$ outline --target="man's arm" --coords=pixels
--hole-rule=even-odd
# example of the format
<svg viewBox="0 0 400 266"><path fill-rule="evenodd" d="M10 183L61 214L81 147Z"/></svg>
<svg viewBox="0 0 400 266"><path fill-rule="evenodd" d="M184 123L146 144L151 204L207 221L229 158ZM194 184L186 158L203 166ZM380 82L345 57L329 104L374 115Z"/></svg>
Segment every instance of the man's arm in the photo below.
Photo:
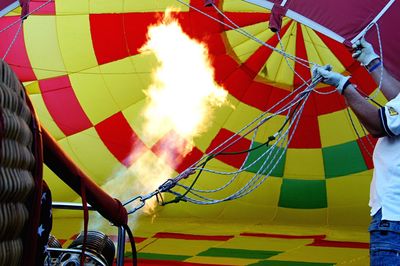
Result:
<svg viewBox="0 0 400 266"><path fill-rule="evenodd" d="M327 66L322 67L313 67L313 79L318 79L316 78L322 77L322 82L336 87L338 93L344 96L348 104L360 121L373 137L381 137L386 135L381 120L378 108L377 108L369 102L356 90L355 86L351 84L349 80L351 78L348 76L344 76L338 73L328 70Z"/></svg>
<svg viewBox="0 0 400 266"><path fill-rule="evenodd" d="M385 136L385 132L382 125L379 114L379 110L365 99L363 96L361 96L354 86L350 83L343 92L343 96L344 96L348 104L362 124L363 124L370 134L374 137L380 137Z"/></svg>
<svg viewBox="0 0 400 266"><path fill-rule="evenodd" d="M400 82L396 79L384 68L382 64L380 64L380 59L378 58L372 61L367 67L367 69L370 69L377 65L379 66L377 67L370 72L371 75L377 84L379 84L381 76L381 72L383 69L383 75L381 88L383 95L388 99L386 100L390 100L396 97L400 92Z"/></svg>

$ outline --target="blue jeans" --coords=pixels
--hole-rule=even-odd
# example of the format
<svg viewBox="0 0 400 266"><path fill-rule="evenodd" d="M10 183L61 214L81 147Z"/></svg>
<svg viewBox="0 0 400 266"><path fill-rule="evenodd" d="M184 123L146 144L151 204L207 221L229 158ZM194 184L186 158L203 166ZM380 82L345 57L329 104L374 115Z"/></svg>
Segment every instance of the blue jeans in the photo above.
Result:
<svg viewBox="0 0 400 266"><path fill-rule="evenodd" d="M400 265L400 221L393 221L381 220L382 218L381 209L373 217L371 223L369 227L370 237L370 266L393 266Z"/></svg>

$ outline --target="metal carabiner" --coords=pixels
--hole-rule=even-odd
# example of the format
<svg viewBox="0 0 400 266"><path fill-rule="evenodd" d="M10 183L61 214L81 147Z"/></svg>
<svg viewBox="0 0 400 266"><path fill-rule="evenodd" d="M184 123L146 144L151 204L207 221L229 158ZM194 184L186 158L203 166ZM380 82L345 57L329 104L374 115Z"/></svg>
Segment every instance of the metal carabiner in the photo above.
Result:
<svg viewBox="0 0 400 266"><path fill-rule="evenodd" d="M145 202L142 198L142 196L137 196L139 197L135 197L135 199L131 201L130 202L134 201L134 200L139 199L140 201L138 205L134 208L128 212L128 216L129 215L135 212L143 207L144 207L145 203Z"/></svg>

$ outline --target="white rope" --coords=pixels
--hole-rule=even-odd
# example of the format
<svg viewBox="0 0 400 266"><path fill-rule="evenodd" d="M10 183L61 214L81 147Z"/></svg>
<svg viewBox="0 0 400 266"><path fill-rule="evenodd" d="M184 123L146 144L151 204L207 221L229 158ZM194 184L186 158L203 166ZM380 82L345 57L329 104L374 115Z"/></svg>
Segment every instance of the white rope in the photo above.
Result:
<svg viewBox="0 0 400 266"><path fill-rule="evenodd" d="M190 8L207 17L227 27L232 30L236 31L245 36L264 46L265 46L274 51L279 53L280 54L286 54L287 57L295 61L297 60L300 61L304 61L304 59L298 58L292 55L288 54L287 54L279 49L270 45L259 39L242 29L242 28L230 25L216 18L197 8L181 0L175 0L182 4ZM315 64L310 62L306 61L309 64ZM222 11L221 14L225 17L226 17L223 13Z"/></svg>
<svg viewBox="0 0 400 266"><path fill-rule="evenodd" d="M185 196L185 200L197 204L205 205L216 204L221 202L235 199L240 198L252 192L265 182L265 181L270 175L282 158L282 156L286 153L287 149L296 130L302 113L306 102L308 98L309 94L308 94L305 101L303 102L299 111L295 115L289 127L284 134L286 137L289 131L294 122L295 126L291 134L290 138L288 140L287 144L274 165L271 168L267 174L262 178L264 170L268 168L271 163L276 157L277 152L272 160L266 159L263 164L258 171L248 183L239 190L229 196L222 199L214 199L205 197L201 195L196 194L194 195L199 196L203 199L207 199L206 201L202 201L198 200ZM182 196L182 194L175 192L172 193L178 196ZM269 164L265 167L265 162L269 162Z"/></svg>
<svg viewBox="0 0 400 266"><path fill-rule="evenodd" d="M28 17L30 15L41 9L54 0L48 0L48 1L39 6L22 17L21 17L4 28L0 30L0 34L1 33L8 29L14 25Z"/></svg>
<svg viewBox="0 0 400 266"><path fill-rule="evenodd" d="M250 193L260 186L272 172L276 167L279 163L283 156L286 152L292 138L297 128L299 120L304 109L305 104L310 94L309 92L305 97L299 110L295 113L289 126L285 132L273 146L265 152L259 157L264 157L268 153L269 153L268 157L264 161L262 166L258 170L256 174L249 180L245 186L231 195L222 199L217 200L205 197L189 190L189 193L193 194L207 201L206 202L193 199L186 196L185 195L185 199L191 202L198 204L215 204L220 202L234 199L242 197ZM280 153L280 157L276 159L279 152L275 152L271 160L270 157L273 151L272 147L275 148L280 140L283 140L281 145L288 135L293 124L295 124L295 126L288 141L284 148ZM266 169L270 169L268 173L261 179ZM183 195L176 192L174 194L178 196L182 196ZM214 192L216 191L209 190L209 192ZM275 162L272 166L270 165ZM267 161L269 163L266 165Z"/></svg>
<svg viewBox="0 0 400 266"><path fill-rule="evenodd" d="M240 27L214 5L213 6L221 16L225 18L230 24L224 22L181 0L177 0L178 2L231 29L284 56L284 58L289 67L304 83L286 96L245 126L244 127L204 156L185 171L174 178L177 186L186 190L183 194L169 189L169 192L181 198L193 203L200 204L213 204L242 197L250 193L259 187L271 174L280 162L286 153L290 143L296 131L306 103L312 92L323 94L327 94L334 93L336 90L324 92L318 91L314 88L321 78L310 81L306 81L300 74L295 71L288 61L290 59L303 65L308 68L312 65L316 64L289 54L284 51L285 49L279 34L277 33L278 39L281 49L276 48L255 37ZM289 124L283 133L279 132L284 129L282 127L279 131L278 139L270 146L256 159L248 164L248 160L260 126L276 116L286 111L290 111L296 104L300 104L300 108L296 108L289 121ZM249 148L245 159L238 170L229 172L219 171L208 169L205 166L207 161L214 158L246 136L251 133L253 133ZM195 183L189 186L177 183L186 175L188 170L206 171L213 174L222 175L232 175L233 177L224 184L218 188L212 189L198 189L194 188ZM246 184L232 194L221 199L216 199L202 195L202 193L213 193L218 192L226 188L234 182L242 172L247 170L263 160L262 165L258 168L256 173L248 180ZM296 96L272 114L267 114L288 99L293 96ZM309 85L302 91L299 90L306 85ZM196 197L192 199L189 195ZM203 161L204 166L200 166ZM287 118L289 120L289 113ZM199 176L197 176L195 182Z"/></svg>
<svg viewBox="0 0 400 266"><path fill-rule="evenodd" d="M367 99L372 100L376 98L378 94L381 90L381 88L383 80L383 74L384 64L383 51L381 39L380 30L379 26L377 22L374 23L374 24L377 30L377 34L379 47L381 64L380 71L380 77L378 87L372 95L367 97Z"/></svg>
<svg viewBox="0 0 400 266"><path fill-rule="evenodd" d="M246 125L241 129L238 131L233 135L220 144L208 153L206 154L200 159L189 167L188 170L189 171L193 169L198 165L205 160L211 155L215 153L219 150L225 149L230 146L231 146L242 138L244 137L255 130L255 128L250 129L249 129L250 127L256 123L257 122L261 123L264 119L265 121L269 120L263 117L271 112L274 108L280 105L280 104L299 91L305 84L303 84L294 90L286 96L281 99L266 111L261 114L252 121ZM185 176L186 171L183 171L183 172L174 178L178 179ZM248 129L249 130L242 135L239 134L241 134ZM233 139L237 137L239 137L237 139L233 140ZM230 144L230 141L234 141L232 142Z"/></svg>
<svg viewBox="0 0 400 266"><path fill-rule="evenodd" d="M18 36L21 31L23 23L22 19L21 22L11 42L2 58L3 62L4 61L8 54L11 49L15 43L16 40Z"/></svg>
<svg viewBox="0 0 400 266"><path fill-rule="evenodd" d="M308 85L311 85L306 81L305 80L301 75L297 73L293 67L291 65L288 60L287 56L285 55L283 55L284 58L288 66L296 76L300 78L302 81ZM281 47L282 51L285 51L285 49L280 36L279 31L277 31L276 34L278 38L279 43ZM310 67L308 66L306 67L310 69Z"/></svg>
<svg viewBox="0 0 400 266"><path fill-rule="evenodd" d="M255 189L251 189L252 185L253 187L257 187L262 184L256 182L259 180L260 173L264 173L265 169L269 167L276 157L278 153L275 153L271 161L269 159L272 153L275 149L278 143L282 142L281 143L280 147L284 146L282 141L280 140L284 140L289 132L294 120L297 120L295 130L296 129L298 124L298 118L302 112L306 101L316 85L320 80L314 80L310 86L306 88L303 92L298 93L296 97L289 103L277 112L282 112L287 109L291 108L297 103L304 98L305 98L301 106L300 110L295 113L289 126L284 134L280 134L278 140L268 149L264 153L261 157L262 158L268 155L263 164L259 169L257 173L247 184L244 188L235 194L238 195L241 193L245 195L249 193ZM238 175L243 169L239 169L233 178L226 183L226 184L219 188L211 190L201 190L193 188L179 184L179 186L184 188L188 190L188 193L194 194L196 196L205 199L209 199L195 192L204 193L211 193L219 191L225 188L231 184L238 176ZM289 141L281 153L280 157L275 162L267 176L271 175L270 174L279 162L286 151L290 142ZM170 191L172 193L180 197L184 195L179 193ZM217 203L221 201L219 200L216 202L210 199L208 203ZM293 90L297 92L300 88L304 86L304 84L295 90ZM190 200L190 201L194 203L199 201L194 200ZM292 133L290 141L295 131L294 129ZM185 196L185 199L189 200L190 197ZM240 192L246 189L247 189L247 192ZM236 198L235 196L232 196L231 199ZM220 174L219 171L215 173ZM254 182L257 184L253 186ZM264 165L268 162L267 166ZM283 99L279 102L281 102L285 99ZM211 155L212 153L207 154Z"/></svg>
<svg viewBox="0 0 400 266"><path fill-rule="evenodd" d="M270 119L280 114L289 110L295 105L299 103L302 99L302 97L297 97L288 103L272 114L262 120L258 123L256 127L249 129L242 137L247 135L253 131L259 128L260 125L263 124ZM204 168L200 168L199 167L195 168L191 168L195 170L197 169L201 169L212 172L222 174L231 174L231 172L220 172ZM217 153L218 148L215 148L215 149L208 153L206 157L213 156L211 155ZM268 113L279 104L279 102L273 106L267 111L262 114L266 114ZM223 147L221 144L220 147L225 149L227 147ZM254 120L249 124L254 124ZM287 99L287 97L286 97L280 101ZM297 91L299 90L294 90Z"/></svg>
<svg viewBox="0 0 400 266"><path fill-rule="evenodd" d="M241 33L247 37L257 42L262 44L271 49L279 53L285 57L285 58L289 58L298 63L308 68L309 68L309 66L310 62L306 60L287 53L283 49L279 50L278 48L272 46L257 38L243 29L238 25L234 22L219 9L213 4L212 6L217 10L217 12L230 22L234 27L230 28ZM221 21L218 22L226 24L225 23Z"/></svg>

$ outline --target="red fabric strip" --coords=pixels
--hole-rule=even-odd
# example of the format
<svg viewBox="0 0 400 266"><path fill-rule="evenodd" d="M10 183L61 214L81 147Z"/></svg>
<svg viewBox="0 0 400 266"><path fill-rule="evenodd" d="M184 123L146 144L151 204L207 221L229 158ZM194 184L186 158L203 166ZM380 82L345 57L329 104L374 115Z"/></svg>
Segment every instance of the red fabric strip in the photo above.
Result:
<svg viewBox="0 0 400 266"><path fill-rule="evenodd" d="M296 57L298 57L305 60L308 60L307 50L306 49L301 24L297 22L296 28L297 26L296 33ZM294 75L294 88L298 87L304 83L305 82L299 78L301 77L306 81L310 79L311 77L310 69L303 65L304 64L309 65L306 63L302 62L303 64L301 64L297 61L295 61L295 73L298 73L300 77L296 75Z"/></svg>
<svg viewBox="0 0 400 266"><path fill-rule="evenodd" d="M224 12L224 13L227 17L233 21L240 27L245 27L247 26L269 21L270 19L271 14L269 13L264 13L250 12L252 13L246 12ZM231 30L231 29L225 26L224 27L224 31ZM230 25L226 18L222 20L227 24Z"/></svg>
<svg viewBox="0 0 400 266"><path fill-rule="evenodd" d="M374 138L370 135L362 137L356 140L360 148L360 150L364 159L368 169L373 169L374 167L372 159L372 156L375 145L377 141L377 138ZM368 140L367 138L368 136ZM372 147L371 145L372 143Z"/></svg>
<svg viewBox="0 0 400 266"><path fill-rule="evenodd" d="M175 170L180 173L182 172L191 166L199 160L200 160L203 155L203 152L199 149L197 147L193 147L192 151L187 154L183 159L177 166Z"/></svg>
<svg viewBox="0 0 400 266"><path fill-rule="evenodd" d="M318 239L322 239L326 237L326 235L289 235L279 234L261 233L241 233L240 236L260 237L267 238L272 238L291 239L314 239L314 240Z"/></svg>
<svg viewBox="0 0 400 266"><path fill-rule="evenodd" d="M170 131L164 136L154 145L152 146L151 150L158 156L165 159L166 161L171 167L179 172L181 172L185 170L200 159L204 155L198 148L194 147L189 153L184 156L182 154L183 148L188 144L187 140L186 140L177 133L173 131Z"/></svg>
<svg viewBox="0 0 400 266"><path fill-rule="evenodd" d="M43 99L49 112L57 125L65 135L69 136L92 127L92 124L87 116L74 92L68 76L67 75L38 81L41 89Z"/></svg>
<svg viewBox="0 0 400 266"><path fill-rule="evenodd" d="M251 141L245 138L240 138L242 139L237 140L241 136L235 136L230 142L226 143L223 147L218 149L215 153L217 153L221 151L226 152L236 152L245 150L249 149L251 145ZM240 168L244 161L246 157L246 153L241 154L231 155L224 155L216 156L217 159L236 168ZM209 153L222 143L223 143L229 138L235 134L227 129L222 128L217 135L213 140L205 153ZM233 142L236 142L232 145L225 149L223 148Z"/></svg>
<svg viewBox="0 0 400 266"><path fill-rule="evenodd" d="M95 126L95 128L101 139L112 154L123 164L128 167L148 149L133 130L124 116L120 111L112 116L106 119Z"/></svg>
<svg viewBox="0 0 400 266"><path fill-rule="evenodd" d="M164 238L175 239L194 240L198 240L217 241L227 241L235 237L233 236L219 236L201 235L197 235L187 234L177 233L159 232L154 235L153 238Z"/></svg>
<svg viewBox="0 0 400 266"><path fill-rule="evenodd" d="M157 23L162 17L162 13L158 12L146 12L138 13L114 14L90 14L90 26L94 50L99 64L103 64L137 54L140 47L146 42L148 27ZM193 38L206 43L210 50L211 54L225 53L225 48L223 40L219 34L228 29L219 23L208 18L194 10L187 12L181 12L175 16L181 24L184 31ZM250 17L248 12L241 13L237 12L225 14L242 27L269 20L269 14L263 13L252 13ZM223 20L213 8L203 8L204 0L199 1L191 1L192 6L197 6L212 16Z"/></svg>
<svg viewBox="0 0 400 266"><path fill-rule="evenodd" d="M48 1L44 0L40 0L42 1L30 1L30 9L32 10L36 10L34 13L34 15L56 15L56 11L55 2L52 2L54 1L48 3L44 6L39 9L38 8Z"/></svg>
<svg viewBox="0 0 400 266"><path fill-rule="evenodd" d="M250 78L254 79L266 62L273 52L273 50L266 46L262 45L249 57L245 63L241 66L244 71L248 74ZM275 47L279 44L279 40L277 36L278 35L273 35L270 39L266 40L267 44L273 47ZM281 29L280 36L285 36L286 32L292 23L292 21L288 23Z"/></svg>
<svg viewBox="0 0 400 266"><path fill-rule="evenodd" d="M20 32L5 59L12 69L17 75L21 82L36 80L37 79L34 73L27 53L26 48L24 37L24 30L23 25ZM12 42L19 27L20 23L16 23L16 24L7 30L1 33L0 54L3 56ZM12 23L13 23L20 18L16 16L6 16L0 18L0 28L3 29Z"/></svg>
<svg viewBox="0 0 400 266"><path fill-rule="evenodd" d="M291 134L295 128L296 130L289 145L289 148L321 148L321 140L319 126L318 117L315 106L315 101L314 93L312 93L305 104L304 111L299 119L298 126L290 128L290 132Z"/></svg>
<svg viewBox="0 0 400 266"><path fill-rule="evenodd" d="M351 242L337 241L333 241L321 239L314 239L314 242L306 246L314 246L331 247L350 248L357 248L368 249L369 247L369 243L357 242Z"/></svg>
<svg viewBox="0 0 400 266"><path fill-rule="evenodd" d="M374 91L377 86L373 79L369 74L368 71L352 58L351 51L346 47L342 44L331 39L319 33L317 33L321 39L328 47L332 52L339 60L347 70L351 73L352 77L352 82L357 84L363 92L369 94Z"/></svg>

